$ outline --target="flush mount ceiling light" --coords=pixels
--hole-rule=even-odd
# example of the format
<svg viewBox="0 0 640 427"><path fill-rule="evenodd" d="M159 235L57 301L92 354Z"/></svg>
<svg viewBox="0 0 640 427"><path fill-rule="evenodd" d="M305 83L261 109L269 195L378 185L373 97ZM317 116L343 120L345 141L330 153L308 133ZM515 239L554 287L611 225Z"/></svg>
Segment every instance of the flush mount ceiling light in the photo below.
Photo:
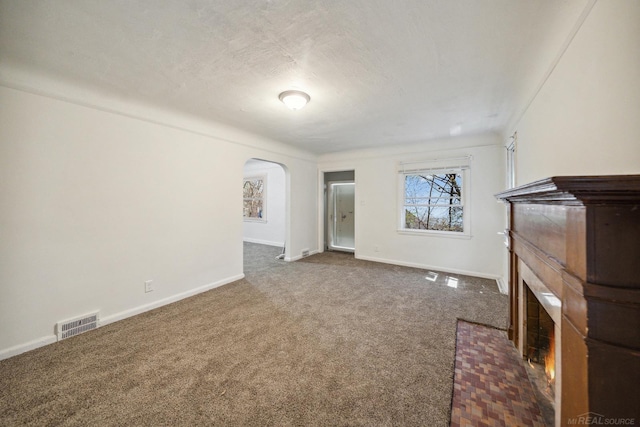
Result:
<svg viewBox="0 0 640 427"><path fill-rule="evenodd" d="M290 90L283 92L279 95L279 99L291 110L298 110L304 107L310 100L310 96L304 92L296 90Z"/></svg>

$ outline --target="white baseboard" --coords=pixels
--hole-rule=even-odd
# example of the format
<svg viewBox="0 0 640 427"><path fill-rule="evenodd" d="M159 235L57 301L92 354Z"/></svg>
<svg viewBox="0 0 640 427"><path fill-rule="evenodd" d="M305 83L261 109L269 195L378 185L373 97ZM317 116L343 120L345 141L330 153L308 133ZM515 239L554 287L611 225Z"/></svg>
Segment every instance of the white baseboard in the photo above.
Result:
<svg viewBox="0 0 640 427"><path fill-rule="evenodd" d="M37 348L57 342L57 335L48 335L32 341L14 346L0 351L0 360L8 359L9 358Z"/></svg>
<svg viewBox="0 0 640 427"><path fill-rule="evenodd" d="M247 238L243 238L244 242L260 244L272 246L282 247L284 246L284 242L279 242L263 240L259 239Z"/></svg>
<svg viewBox="0 0 640 427"><path fill-rule="evenodd" d="M470 276L496 280L496 282L501 278L500 276L479 272L449 268L447 267L436 266L424 264L385 259L366 256L356 255L356 258L364 260L383 263L403 266L424 269L436 270L436 271ZM496 286L499 286L498 282Z"/></svg>
<svg viewBox="0 0 640 427"><path fill-rule="evenodd" d="M99 319L99 327L140 314L183 299L245 278L244 273L231 277L184 292L147 304L143 305L108 316ZM0 351L0 360L6 359L37 348L57 342L57 335L48 335L32 341L14 346Z"/></svg>
<svg viewBox="0 0 640 427"><path fill-rule="evenodd" d="M503 277L498 277L500 278L496 279L498 286L499 289L502 294L508 294L508 289L507 284L504 279Z"/></svg>
<svg viewBox="0 0 640 427"><path fill-rule="evenodd" d="M178 294L140 306L111 315L100 319L100 326L102 326L140 314L160 307L192 296L242 279L245 277L244 274L240 274L209 284Z"/></svg>

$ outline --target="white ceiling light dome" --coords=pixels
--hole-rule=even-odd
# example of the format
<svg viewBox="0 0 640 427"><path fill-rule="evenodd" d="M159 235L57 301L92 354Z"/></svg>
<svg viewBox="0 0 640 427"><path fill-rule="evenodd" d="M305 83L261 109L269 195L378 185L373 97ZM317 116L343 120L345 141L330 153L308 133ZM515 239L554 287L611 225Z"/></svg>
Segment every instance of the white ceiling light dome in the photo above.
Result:
<svg viewBox="0 0 640 427"><path fill-rule="evenodd" d="M279 98L290 110L299 110L305 106L310 100L310 96L306 93L298 90L290 90L282 92L279 96Z"/></svg>

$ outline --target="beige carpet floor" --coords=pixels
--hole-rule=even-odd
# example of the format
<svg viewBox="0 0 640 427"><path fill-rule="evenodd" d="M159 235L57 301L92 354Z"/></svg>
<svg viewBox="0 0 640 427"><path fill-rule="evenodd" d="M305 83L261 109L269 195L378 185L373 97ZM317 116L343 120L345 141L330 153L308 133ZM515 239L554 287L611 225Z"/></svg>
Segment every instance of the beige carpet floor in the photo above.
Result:
<svg viewBox="0 0 640 427"><path fill-rule="evenodd" d="M449 426L453 381L457 318L505 328L507 315L507 298L499 293L495 281L355 260L351 254L323 253L290 264L275 259L280 249L245 243L245 279L181 301L0 362L0 426L26 425L173 426L217 425L280 426L285 425Z"/></svg>

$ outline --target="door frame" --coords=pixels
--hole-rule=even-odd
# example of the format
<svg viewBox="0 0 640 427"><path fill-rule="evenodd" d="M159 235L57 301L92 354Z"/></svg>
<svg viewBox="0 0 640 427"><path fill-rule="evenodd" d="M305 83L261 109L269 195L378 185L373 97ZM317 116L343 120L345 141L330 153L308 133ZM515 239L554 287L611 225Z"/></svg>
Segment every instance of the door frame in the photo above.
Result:
<svg viewBox="0 0 640 427"><path fill-rule="evenodd" d="M328 250L333 250L345 252L355 252L355 180L341 180L339 181L331 181L327 182L326 195L325 202L326 200L326 218L325 218L327 230L326 236L328 237L326 244ZM353 209L354 233L354 247L351 248L340 246L334 244L336 219L330 220L331 212L330 213L332 207L335 211L335 197L330 197L332 194L330 187L336 184L349 185L353 185L354 191L353 199L354 205Z"/></svg>
<svg viewBox="0 0 640 427"><path fill-rule="evenodd" d="M318 227L317 232L318 240L318 253L321 253L325 251L326 238L325 232L326 218L325 220L326 204L325 172L326 173L353 171L354 175L353 181L355 185L354 194L354 231L354 245L355 249L354 252L357 258L358 249L357 246L359 225L358 216L359 209L358 208L358 183L357 170L355 166L348 165L339 167L318 168L318 181L317 204L318 212L317 221Z"/></svg>

